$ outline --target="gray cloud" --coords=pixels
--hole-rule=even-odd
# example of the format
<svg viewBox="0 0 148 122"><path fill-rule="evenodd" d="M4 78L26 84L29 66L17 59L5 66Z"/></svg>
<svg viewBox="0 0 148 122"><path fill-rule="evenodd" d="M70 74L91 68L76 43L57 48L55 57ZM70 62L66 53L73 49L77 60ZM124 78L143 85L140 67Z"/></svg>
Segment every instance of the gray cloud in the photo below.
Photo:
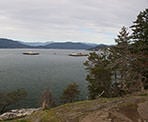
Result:
<svg viewBox="0 0 148 122"><path fill-rule="evenodd" d="M69 40L74 41L80 41L102 43L106 43L110 44L114 42L114 38L122 26L130 26L135 19L138 13L146 8L148 4L148 0L102 0L53 0L14 0L12 1L8 0L0 1L0 36L10 38L21 40L30 41L50 41L48 40L57 41L65 41Z"/></svg>

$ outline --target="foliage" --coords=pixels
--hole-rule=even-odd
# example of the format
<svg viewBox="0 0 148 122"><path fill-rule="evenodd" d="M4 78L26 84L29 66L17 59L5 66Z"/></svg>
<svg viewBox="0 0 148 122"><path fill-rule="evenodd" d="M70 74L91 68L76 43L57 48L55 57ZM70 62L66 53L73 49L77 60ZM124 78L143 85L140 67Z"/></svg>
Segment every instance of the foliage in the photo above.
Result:
<svg viewBox="0 0 148 122"><path fill-rule="evenodd" d="M68 85L63 91L62 97L61 98L64 103L70 103L75 101L76 99L77 101L78 96L80 93L79 87L78 84L74 83L72 83Z"/></svg>
<svg viewBox="0 0 148 122"><path fill-rule="evenodd" d="M87 61L83 64L86 66L89 73L87 76L86 80L90 81L89 82L88 86L89 94L89 98L95 99L97 96L103 92L104 92L103 96L105 96L109 97L110 95L111 77L111 73L109 68L108 70L107 63L108 65L108 61L105 56L105 55L101 54L103 55L96 54L98 53L92 52L94 53L90 53L90 54Z"/></svg>
<svg viewBox="0 0 148 122"><path fill-rule="evenodd" d="M139 77L134 69L133 65L135 61L135 56L134 58L131 52L131 46L130 41L131 43L131 37L127 31L127 28L123 27L122 27L117 39L115 39L115 42L118 44L114 46L110 49L110 66L112 69L114 81L114 89L112 90L116 90L114 92L117 96L121 96L127 93L128 93L139 90L142 86L141 85L141 80L137 80L139 79Z"/></svg>
<svg viewBox="0 0 148 122"><path fill-rule="evenodd" d="M132 26L131 27L133 33L132 34L133 41L132 50L133 56L134 56L136 60L135 65L135 69L141 77L142 79L142 81L144 85L144 87L148 89L148 9L143 10L145 11L140 12L140 13L137 17L136 21L134 21L134 25Z"/></svg>
<svg viewBox="0 0 148 122"><path fill-rule="evenodd" d="M51 107L55 106L55 103L53 99L51 91L48 89L47 89L43 92L42 97L42 108L43 110L49 108L47 107Z"/></svg>
<svg viewBox="0 0 148 122"><path fill-rule="evenodd" d="M106 50L101 51L104 52L100 54L94 53L90 53L88 60L83 64L85 65L88 72L87 78L86 79L88 82L88 87L90 98L93 99L97 97L103 90L104 92L103 96L109 97L112 96L121 96L125 94L130 93L137 91L143 90L144 88L148 88L148 79L147 81L148 75L148 9L146 9L146 10L142 12L137 16L137 20L135 21L133 26L131 26L132 30L132 34L130 35L126 27L123 27L117 36L116 40L115 38L116 45L106 49Z"/></svg>
<svg viewBox="0 0 148 122"><path fill-rule="evenodd" d="M0 96L0 113L6 112L5 111L7 107L16 103L21 100L27 96L27 92L23 89L17 89L16 91L8 92L9 93L4 92L3 94L1 91Z"/></svg>

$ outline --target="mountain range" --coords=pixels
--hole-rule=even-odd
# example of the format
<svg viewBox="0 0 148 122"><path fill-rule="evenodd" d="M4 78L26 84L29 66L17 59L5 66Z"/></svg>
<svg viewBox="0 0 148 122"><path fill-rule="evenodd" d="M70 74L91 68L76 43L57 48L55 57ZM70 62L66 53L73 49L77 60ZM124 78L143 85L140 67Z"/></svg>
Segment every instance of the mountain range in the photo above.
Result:
<svg viewBox="0 0 148 122"><path fill-rule="evenodd" d="M101 49L111 47L113 45L111 45L100 44L96 46L89 49L89 50L96 51L100 50Z"/></svg>
<svg viewBox="0 0 148 122"><path fill-rule="evenodd" d="M42 42L27 42L17 41L10 39L0 38L0 48L34 48L49 49L92 49L98 46L99 46L99 45L91 43L87 43L73 42L44 42L46 43Z"/></svg>
<svg viewBox="0 0 148 122"><path fill-rule="evenodd" d="M31 46L25 45L18 41L15 41L10 39L0 38L0 48L31 48Z"/></svg>

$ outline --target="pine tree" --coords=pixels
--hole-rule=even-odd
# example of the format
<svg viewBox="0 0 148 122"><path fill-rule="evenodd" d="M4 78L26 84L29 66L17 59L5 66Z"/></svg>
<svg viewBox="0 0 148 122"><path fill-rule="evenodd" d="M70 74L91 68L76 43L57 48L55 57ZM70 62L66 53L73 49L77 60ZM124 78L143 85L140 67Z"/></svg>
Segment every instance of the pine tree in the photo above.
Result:
<svg viewBox="0 0 148 122"><path fill-rule="evenodd" d="M133 26L131 26L132 30L132 35L129 35L129 32L128 32L126 27L123 27L119 33L116 40L114 41L118 44L107 49L107 53L103 55L98 54L94 53L90 53L89 58L88 56L88 61L85 62L85 66L87 67L88 74L86 79L88 82L88 87L90 98L92 99L96 98L97 95L103 91L104 91L103 97L104 96L108 97L111 96L121 96L125 94L134 92L135 91L139 91L144 89L145 88L143 87L148 88L148 9L146 9L146 10L142 12L137 16L137 20L135 21Z"/></svg>
<svg viewBox="0 0 148 122"><path fill-rule="evenodd" d="M110 66L114 75L113 79L114 81L114 90L116 90L116 94L120 96L126 94L130 92L136 91L140 89L142 85L141 86L141 81L137 78L138 76L137 72L134 69L133 64L134 58L131 53L130 49L131 37L127 31L127 29L126 27L122 27L117 39L115 39L115 43L116 41L117 45L113 46L110 51L111 51L110 56Z"/></svg>
<svg viewBox="0 0 148 122"><path fill-rule="evenodd" d="M127 92L128 89L126 83L127 82L125 76L127 72L129 61L129 45L130 41L129 41L130 39L128 31L127 33L127 29L126 27L122 27L120 32L119 33L119 34L115 40L115 42L118 44L114 46L110 49L111 52L109 58L110 56L110 66L112 70L114 81L114 87L117 87L118 91L118 93L116 90L116 94L120 94L118 95L124 94L120 92Z"/></svg>
<svg viewBox="0 0 148 122"><path fill-rule="evenodd" d="M111 73L107 66L109 62L108 61L106 55L103 54L105 53L99 54L98 54L94 52L92 53L90 53L90 54L87 61L83 64L85 65L88 72L88 74L86 80L88 81L88 85L89 97L90 99L94 99L100 95L101 94L106 97L111 97Z"/></svg>
<svg viewBox="0 0 148 122"><path fill-rule="evenodd" d="M148 9L143 10L145 11L140 12L140 13L137 17L136 21L132 22L135 24L131 26L132 32L133 30L132 37L134 40L135 44L141 44L146 45L148 42ZM145 50L142 50L143 48L145 49L144 47L139 45L135 45L138 46L138 49L142 49L140 50L143 51ZM145 42L146 44L143 43Z"/></svg>
<svg viewBox="0 0 148 122"><path fill-rule="evenodd" d="M77 100L80 93L79 87L78 84L74 83L72 83L68 85L63 91L62 97L61 98L64 103L69 103L73 102Z"/></svg>
<svg viewBox="0 0 148 122"><path fill-rule="evenodd" d="M136 21L134 21L134 25L132 27L131 25L132 32L133 30L132 36L133 40L132 51L133 55L135 58L136 59L134 63L135 69L138 72L139 76L140 76L145 88L148 88L148 9L143 10L145 11L140 12L140 13L137 17Z"/></svg>

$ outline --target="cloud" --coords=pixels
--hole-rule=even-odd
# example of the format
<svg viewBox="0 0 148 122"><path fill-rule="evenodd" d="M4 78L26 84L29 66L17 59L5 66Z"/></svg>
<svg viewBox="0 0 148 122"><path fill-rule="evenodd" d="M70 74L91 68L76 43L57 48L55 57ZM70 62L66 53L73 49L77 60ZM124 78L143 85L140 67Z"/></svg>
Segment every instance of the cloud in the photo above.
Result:
<svg viewBox="0 0 148 122"><path fill-rule="evenodd" d="M91 42L112 44L116 35L122 26L130 26L135 19L138 13L146 8L148 4L148 0L102 0L53 0L15 0L11 1L9 0L0 1L0 36L3 37L11 38L19 40L32 41L64 41L68 40L75 41Z"/></svg>

